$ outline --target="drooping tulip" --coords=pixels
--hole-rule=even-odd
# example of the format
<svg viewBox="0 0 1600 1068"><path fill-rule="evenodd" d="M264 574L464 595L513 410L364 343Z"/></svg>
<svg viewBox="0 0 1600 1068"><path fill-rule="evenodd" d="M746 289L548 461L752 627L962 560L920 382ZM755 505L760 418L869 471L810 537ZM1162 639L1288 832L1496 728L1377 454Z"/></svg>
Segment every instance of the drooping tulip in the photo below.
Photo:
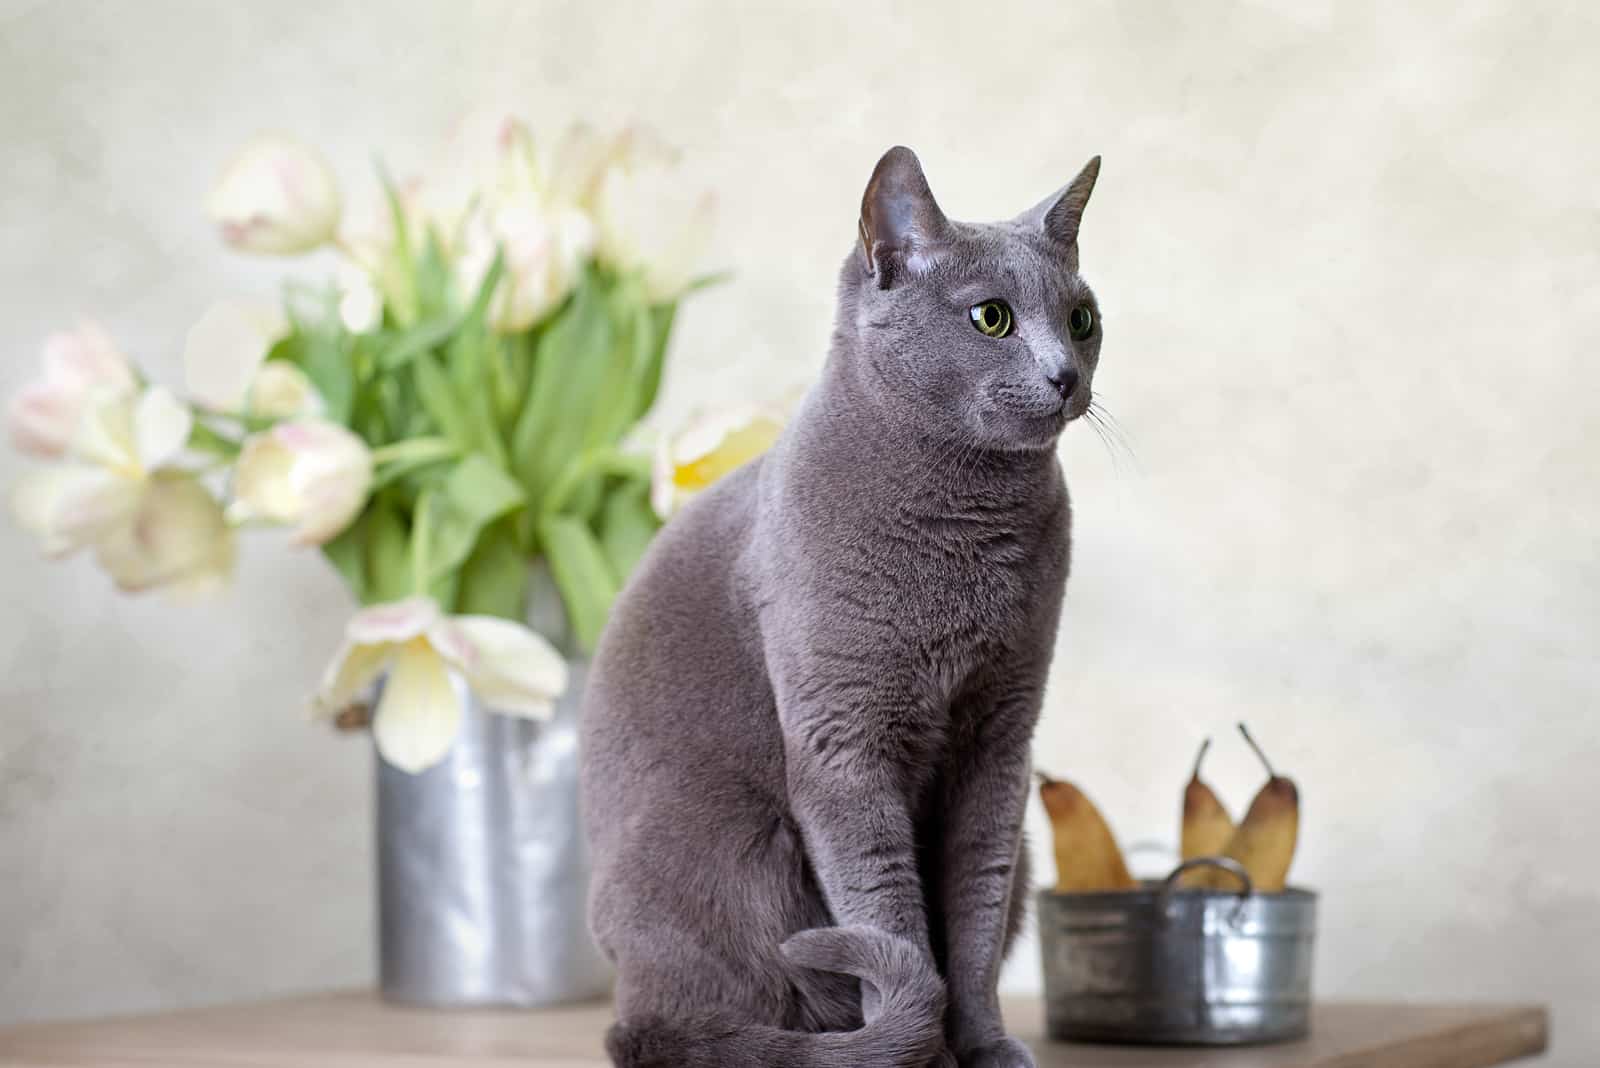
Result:
<svg viewBox="0 0 1600 1068"><path fill-rule="evenodd" d="M193 476L177 470L157 472L148 482L129 521L112 528L96 545L96 559L124 591L135 592L158 587L177 587L194 591L218 585L232 574L235 556L235 533L225 520L223 509L213 495Z"/></svg>
<svg viewBox="0 0 1600 1068"><path fill-rule="evenodd" d="M92 547L98 560L122 589L134 591L170 585L199 586L227 577L233 563L233 536L214 497L193 476L172 466L187 441L193 417L166 389L152 387L139 396L124 393L102 394L90 404L63 460L31 471L13 492L12 507L18 523L36 535L49 555L65 556L80 548Z"/></svg>
<svg viewBox="0 0 1600 1068"><path fill-rule="evenodd" d="M300 545L322 544L333 538L354 520L364 506L373 478L373 456L362 439L342 426L319 419L302 419L279 424L247 439L236 466L229 518L235 522L259 521L295 525L293 540Z"/></svg>
<svg viewBox="0 0 1600 1068"><path fill-rule="evenodd" d="M315 702L319 711L330 717L361 696L380 676L387 675L372 724L379 753L392 765L414 774L442 761L453 744L463 712L462 701L450 677L453 671L491 711L537 719L547 719L567 682L566 665L555 649L544 639L520 623L488 616L446 616L431 598L416 597L363 609L347 623L344 642L326 672Z"/></svg>
<svg viewBox="0 0 1600 1068"><path fill-rule="evenodd" d="M107 333L95 323L85 323L76 329L53 334L46 340L42 355L43 373L39 379L25 386L12 399L7 413L10 437L17 448L37 456L57 459L66 451L93 396L119 396L133 391L137 385L132 369Z"/></svg>
<svg viewBox="0 0 1600 1068"><path fill-rule="evenodd" d="M315 149L282 135L261 135L249 142L229 163L207 199L207 211L230 246L249 253L287 255L303 253L325 245L335 237L342 207L337 183L324 158Z"/></svg>

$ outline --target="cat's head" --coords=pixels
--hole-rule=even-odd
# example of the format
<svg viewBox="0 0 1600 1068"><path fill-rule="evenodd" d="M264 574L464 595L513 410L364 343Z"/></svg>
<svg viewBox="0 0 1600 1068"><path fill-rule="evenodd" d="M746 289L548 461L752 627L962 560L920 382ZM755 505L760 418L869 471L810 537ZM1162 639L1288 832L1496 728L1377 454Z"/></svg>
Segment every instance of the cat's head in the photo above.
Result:
<svg viewBox="0 0 1600 1068"><path fill-rule="evenodd" d="M1006 451L1050 448L1065 424L1088 409L1101 340L1100 316L1095 298L1078 273L1077 231L1100 167L1096 156L1067 187L1011 221L983 224L950 221L936 203L915 154L895 146L880 159L863 196L857 246L842 275L841 328L848 336L849 359L861 361L894 419L908 421L934 435L948 435Z"/></svg>

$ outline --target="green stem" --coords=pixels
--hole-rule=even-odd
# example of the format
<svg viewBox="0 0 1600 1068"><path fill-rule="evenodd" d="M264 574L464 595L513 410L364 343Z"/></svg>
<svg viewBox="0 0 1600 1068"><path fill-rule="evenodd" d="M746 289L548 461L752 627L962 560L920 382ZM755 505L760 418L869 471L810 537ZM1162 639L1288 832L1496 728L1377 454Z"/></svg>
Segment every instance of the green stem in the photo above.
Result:
<svg viewBox="0 0 1600 1068"><path fill-rule="evenodd" d="M242 443L222 434L204 422L196 421L192 426L188 445L192 448L229 460L236 459L242 449Z"/></svg>
<svg viewBox="0 0 1600 1068"><path fill-rule="evenodd" d="M416 463L455 457L459 452L458 447L443 437L434 436L401 440L372 450L372 459L375 465L400 462L407 463Z"/></svg>

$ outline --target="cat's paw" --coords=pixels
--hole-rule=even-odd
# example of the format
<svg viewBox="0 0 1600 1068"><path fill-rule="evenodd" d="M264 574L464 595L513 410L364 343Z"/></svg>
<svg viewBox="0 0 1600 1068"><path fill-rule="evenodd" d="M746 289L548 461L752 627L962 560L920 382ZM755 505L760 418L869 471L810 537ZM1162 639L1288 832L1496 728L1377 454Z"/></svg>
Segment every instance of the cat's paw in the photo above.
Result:
<svg viewBox="0 0 1600 1068"><path fill-rule="evenodd" d="M1023 1043L1007 1035L991 1042L967 1050L958 1057L959 1068L1035 1068L1035 1062L1031 1053Z"/></svg>

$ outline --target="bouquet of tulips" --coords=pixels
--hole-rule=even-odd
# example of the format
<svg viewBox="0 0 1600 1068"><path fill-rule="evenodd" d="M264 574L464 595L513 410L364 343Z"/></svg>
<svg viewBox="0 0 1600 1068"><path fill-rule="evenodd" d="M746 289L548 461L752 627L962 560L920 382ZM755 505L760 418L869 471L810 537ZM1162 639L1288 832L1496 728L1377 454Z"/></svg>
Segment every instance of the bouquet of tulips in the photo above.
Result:
<svg viewBox="0 0 1600 1068"><path fill-rule="evenodd" d="M545 717L565 685L564 657L524 623L531 563L546 563L579 649L592 648L614 595L665 518L682 498L772 441L778 423L761 409L723 416L660 442L654 458L632 451L631 432L654 403L678 301L701 281L693 274L708 222L709 198L685 196L670 150L639 129L607 137L578 126L544 153L520 121L466 122L448 147L443 171L400 185L383 178L380 206L368 219L348 218L330 168L315 150L282 136L257 138L227 166L207 205L227 245L244 253L289 256L329 249L338 259L331 283L289 282L280 301L223 300L206 311L187 334L182 391L146 380L101 327L90 324L48 339L42 377L15 397L8 416L15 445L47 461L15 487L12 511L54 557L87 548L122 590L206 587L230 575L239 527L285 526L296 544L319 547L361 603L318 691L317 707L333 716L388 676L372 727L385 760L416 772L448 753L463 709L449 678L457 673L487 706L508 714Z"/></svg>

